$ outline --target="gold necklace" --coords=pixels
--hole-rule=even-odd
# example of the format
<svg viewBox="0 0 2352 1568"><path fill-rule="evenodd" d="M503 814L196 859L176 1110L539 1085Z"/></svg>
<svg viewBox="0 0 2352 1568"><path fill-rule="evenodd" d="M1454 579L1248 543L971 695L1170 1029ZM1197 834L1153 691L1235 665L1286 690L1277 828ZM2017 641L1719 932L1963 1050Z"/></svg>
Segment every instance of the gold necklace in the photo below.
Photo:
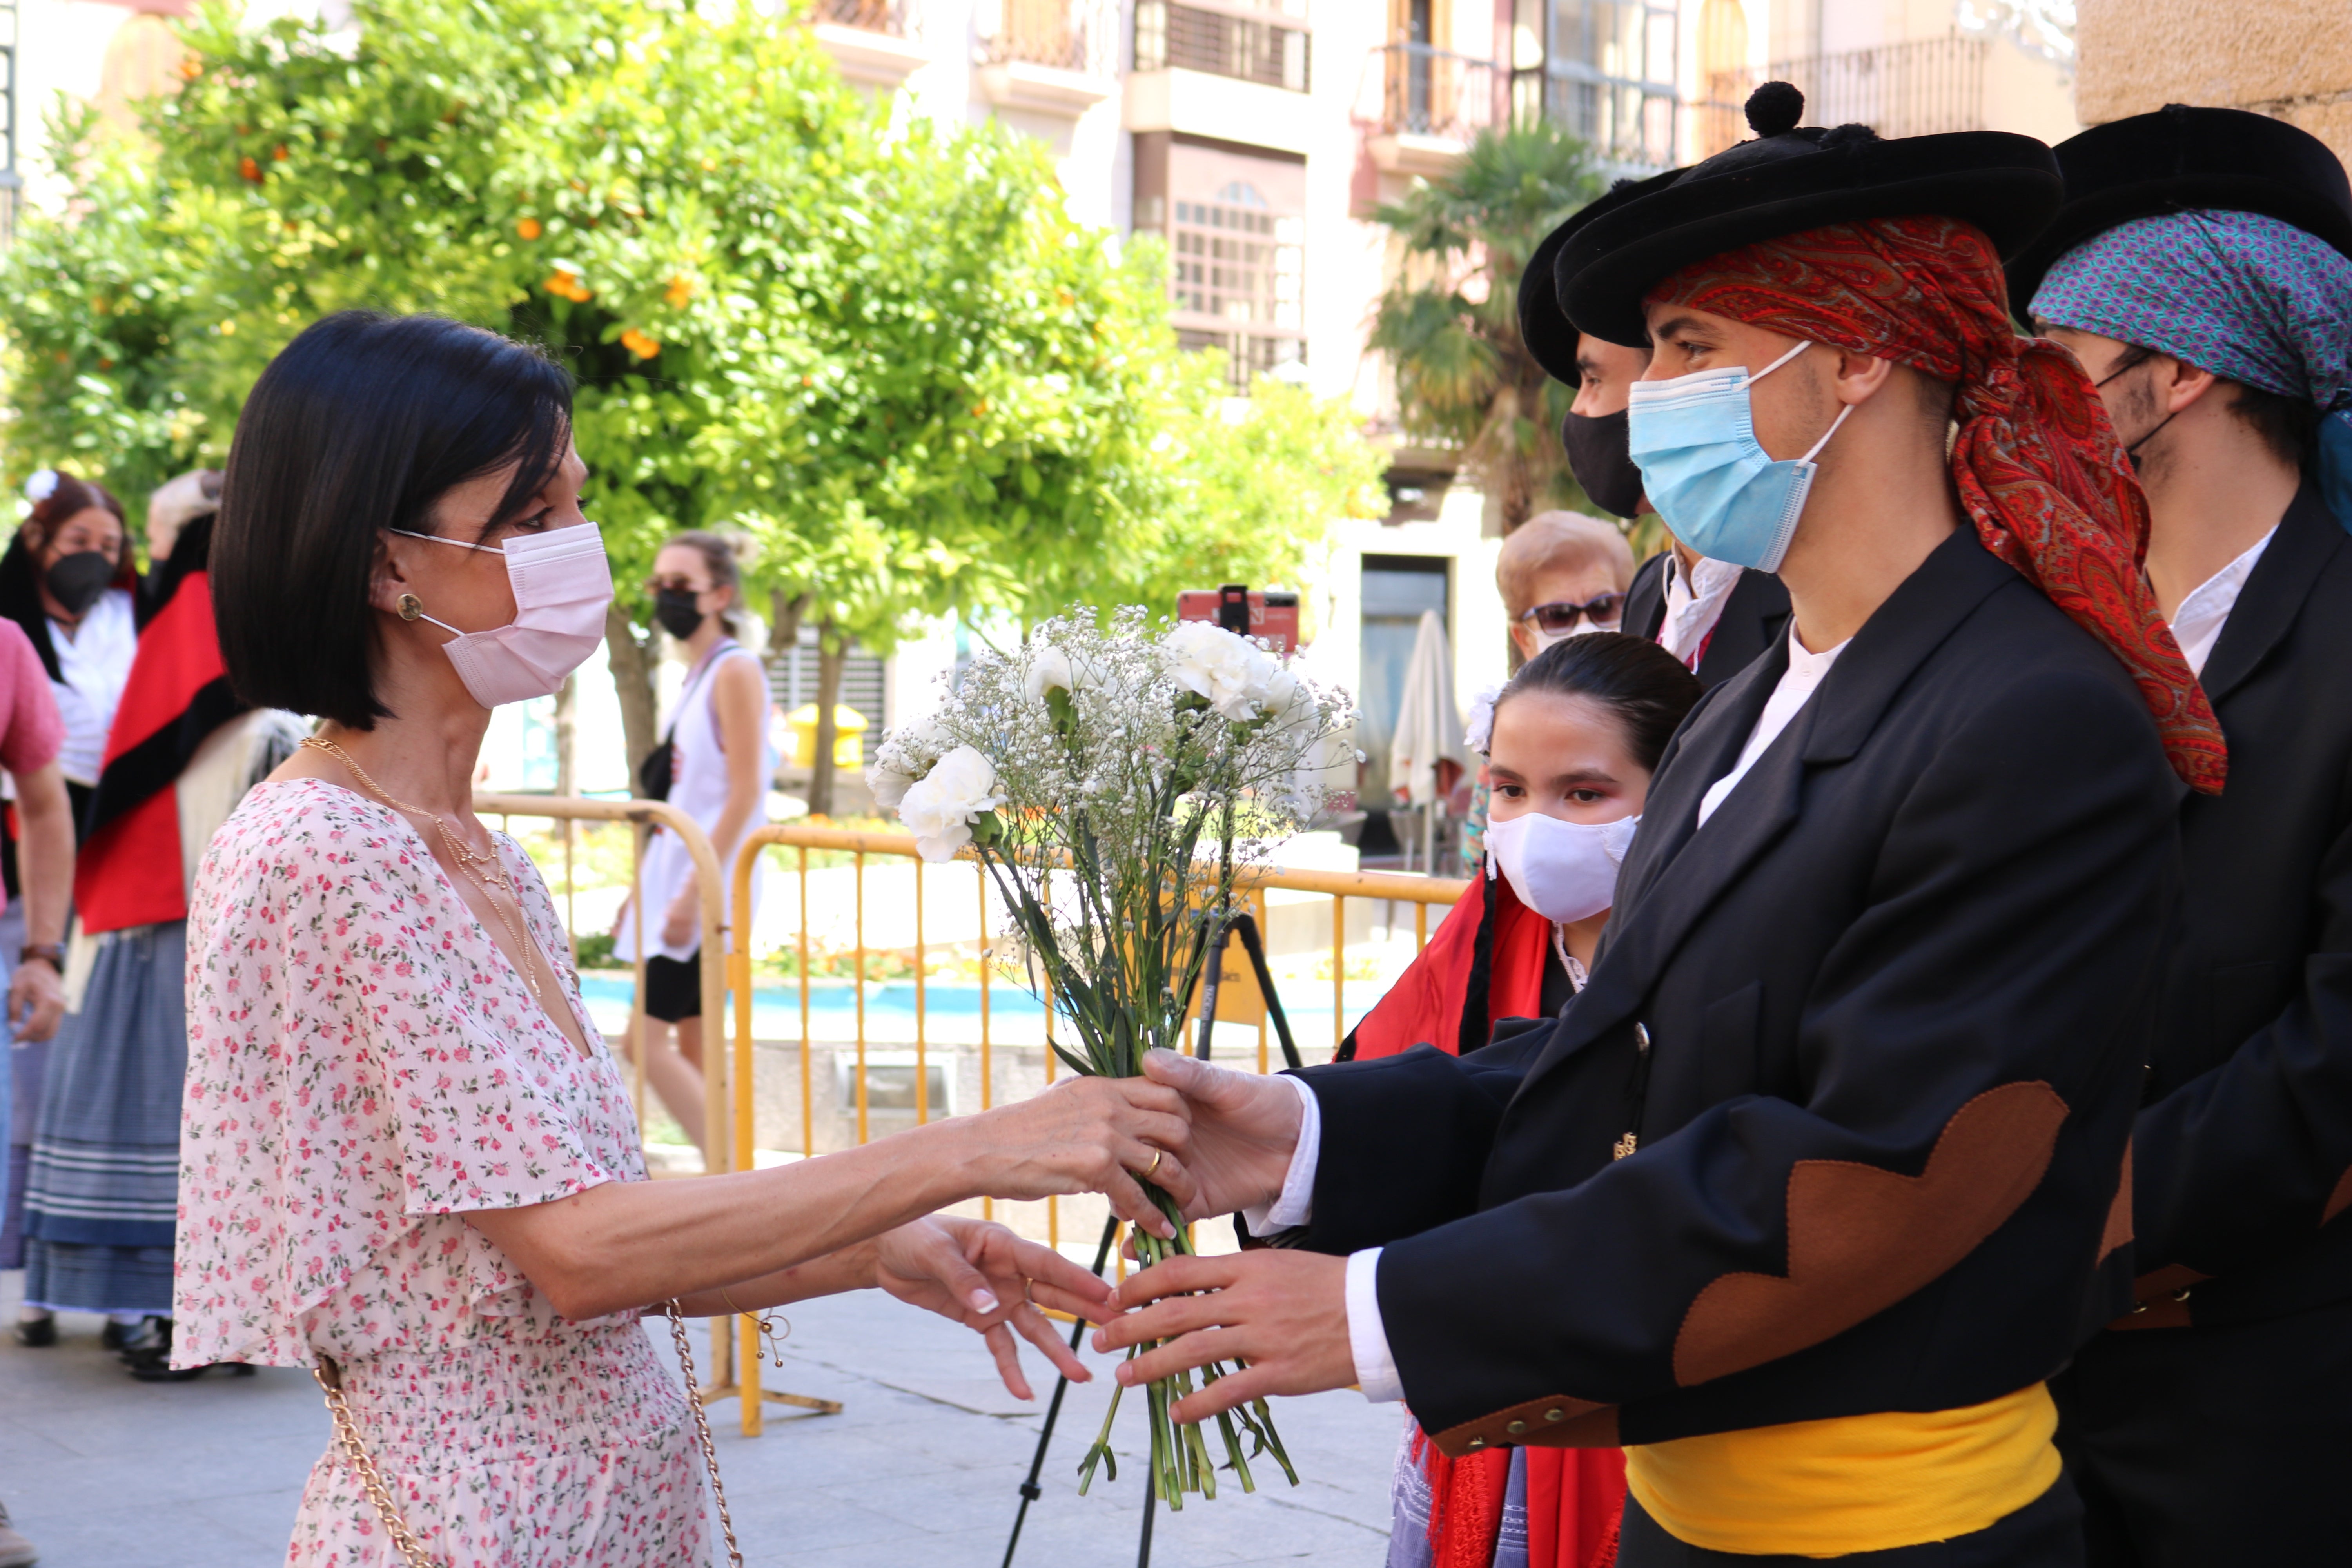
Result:
<svg viewBox="0 0 2352 1568"><path fill-rule="evenodd" d="M339 743L315 736L304 738L302 746L319 751L337 760L373 795L396 810L432 820L466 879L477 886L512 939L526 980L535 998L544 1008L544 1000L530 944L498 901L497 891L504 889L519 915L522 912L520 899L507 879L502 862L496 884L486 871L476 870L477 864L488 865L496 858L495 846L488 855L476 851L461 840L449 822L439 814L398 801L372 778Z"/></svg>

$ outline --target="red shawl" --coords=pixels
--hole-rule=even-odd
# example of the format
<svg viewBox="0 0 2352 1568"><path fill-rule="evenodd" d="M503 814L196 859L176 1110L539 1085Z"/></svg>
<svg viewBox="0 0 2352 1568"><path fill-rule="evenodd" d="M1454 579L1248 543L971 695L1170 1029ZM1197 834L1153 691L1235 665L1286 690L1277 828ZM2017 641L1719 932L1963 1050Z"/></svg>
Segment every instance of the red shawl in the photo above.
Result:
<svg viewBox="0 0 2352 1568"><path fill-rule="evenodd" d="M1961 501L1987 549L2018 571L2116 654L2144 694L2176 772L2199 793L2220 794L2227 770L2223 734L2140 572L2149 530L2146 500L2092 384L2073 355L2048 340L2017 337L2009 322L2001 263L1982 230L1953 217L1926 216L1835 225L1756 244L1710 258L1666 279L1648 297L1908 366L1958 388L1950 468Z"/></svg>
<svg viewBox="0 0 2352 1568"><path fill-rule="evenodd" d="M1549 922L1520 902L1502 878L1486 878L1459 899L1416 960L1353 1032L1358 1059L1394 1055L1423 1041L1457 1056L1465 1033L1481 1044L1498 1019L1538 1016ZM1620 1449L1528 1448L1529 1568L1607 1568L1613 1563L1624 1491L1624 1464ZM1426 1466L1432 1490L1431 1537L1436 1568L1491 1568L1504 1504L1511 1450L1495 1449L1451 1460L1416 1433L1412 1454ZM1487 982L1482 1006L1471 1008L1469 993L1482 948L1486 958ZM1479 941L1491 918L1491 943Z"/></svg>

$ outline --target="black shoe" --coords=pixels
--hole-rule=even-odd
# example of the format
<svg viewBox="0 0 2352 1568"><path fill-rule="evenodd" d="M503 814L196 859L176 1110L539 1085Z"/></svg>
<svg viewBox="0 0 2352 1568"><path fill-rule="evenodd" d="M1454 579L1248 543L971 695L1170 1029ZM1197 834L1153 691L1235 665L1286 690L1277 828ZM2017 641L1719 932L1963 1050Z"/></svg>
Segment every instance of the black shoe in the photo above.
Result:
<svg viewBox="0 0 2352 1568"><path fill-rule="evenodd" d="M173 1338L173 1320L160 1317L147 1320L141 1335L122 1350L121 1357L133 1379L144 1383L175 1383L194 1381L212 1370L220 1369L234 1377L252 1377L256 1369L244 1363L208 1363L194 1367L174 1368L170 1364Z"/></svg>
<svg viewBox="0 0 2352 1568"><path fill-rule="evenodd" d="M147 1332L152 1319L143 1319L131 1324L122 1324L110 1319L101 1329L101 1345L105 1350L121 1353Z"/></svg>
<svg viewBox="0 0 2352 1568"><path fill-rule="evenodd" d="M56 1318L52 1314L37 1319L19 1319L15 1326L16 1336L22 1345L31 1348L46 1348L54 1346L57 1342Z"/></svg>

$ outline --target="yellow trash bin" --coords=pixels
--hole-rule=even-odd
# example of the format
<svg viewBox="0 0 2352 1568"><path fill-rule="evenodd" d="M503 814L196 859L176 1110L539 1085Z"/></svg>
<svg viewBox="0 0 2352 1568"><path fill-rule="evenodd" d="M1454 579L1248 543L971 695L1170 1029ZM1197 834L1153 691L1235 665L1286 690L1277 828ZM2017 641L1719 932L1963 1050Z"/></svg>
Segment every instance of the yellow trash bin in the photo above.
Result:
<svg viewBox="0 0 2352 1568"><path fill-rule="evenodd" d="M863 768L863 735L868 725L866 717L851 707L837 704L834 712L836 731L833 762L836 769L858 770ZM819 710L814 703L807 703L789 713L786 720L792 748L785 765L796 767L812 767L815 752Z"/></svg>

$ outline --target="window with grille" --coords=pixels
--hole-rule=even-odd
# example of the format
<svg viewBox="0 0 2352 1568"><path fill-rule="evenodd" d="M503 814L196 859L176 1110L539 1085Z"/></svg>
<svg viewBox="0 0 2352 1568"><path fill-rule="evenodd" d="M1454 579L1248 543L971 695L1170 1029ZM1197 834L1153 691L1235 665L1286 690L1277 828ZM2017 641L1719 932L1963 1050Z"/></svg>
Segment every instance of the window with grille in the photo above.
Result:
<svg viewBox="0 0 2352 1568"><path fill-rule="evenodd" d="M1173 324L1187 349L1217 348L1228 355L1229 375L1236 390L1246 393L1252 377L1305 359L1303 209L1305 194L1304 163L1234 152L1226 147L1142 142L1139 138L1138 227L1162 229L1169 245ZM1154 155L1165 162L1146 173L1145 159Z"/></svg>
<svg viewBox="0 0 2352 1568"><path fill-rule="evenodd" d="M1654 0L1515 0L1514 64L1520 67L1512 82L1515 113L1543 115L1564 124L1610 163L1634 168L1665 168L1675 163L1677 7Z"/></svg>

